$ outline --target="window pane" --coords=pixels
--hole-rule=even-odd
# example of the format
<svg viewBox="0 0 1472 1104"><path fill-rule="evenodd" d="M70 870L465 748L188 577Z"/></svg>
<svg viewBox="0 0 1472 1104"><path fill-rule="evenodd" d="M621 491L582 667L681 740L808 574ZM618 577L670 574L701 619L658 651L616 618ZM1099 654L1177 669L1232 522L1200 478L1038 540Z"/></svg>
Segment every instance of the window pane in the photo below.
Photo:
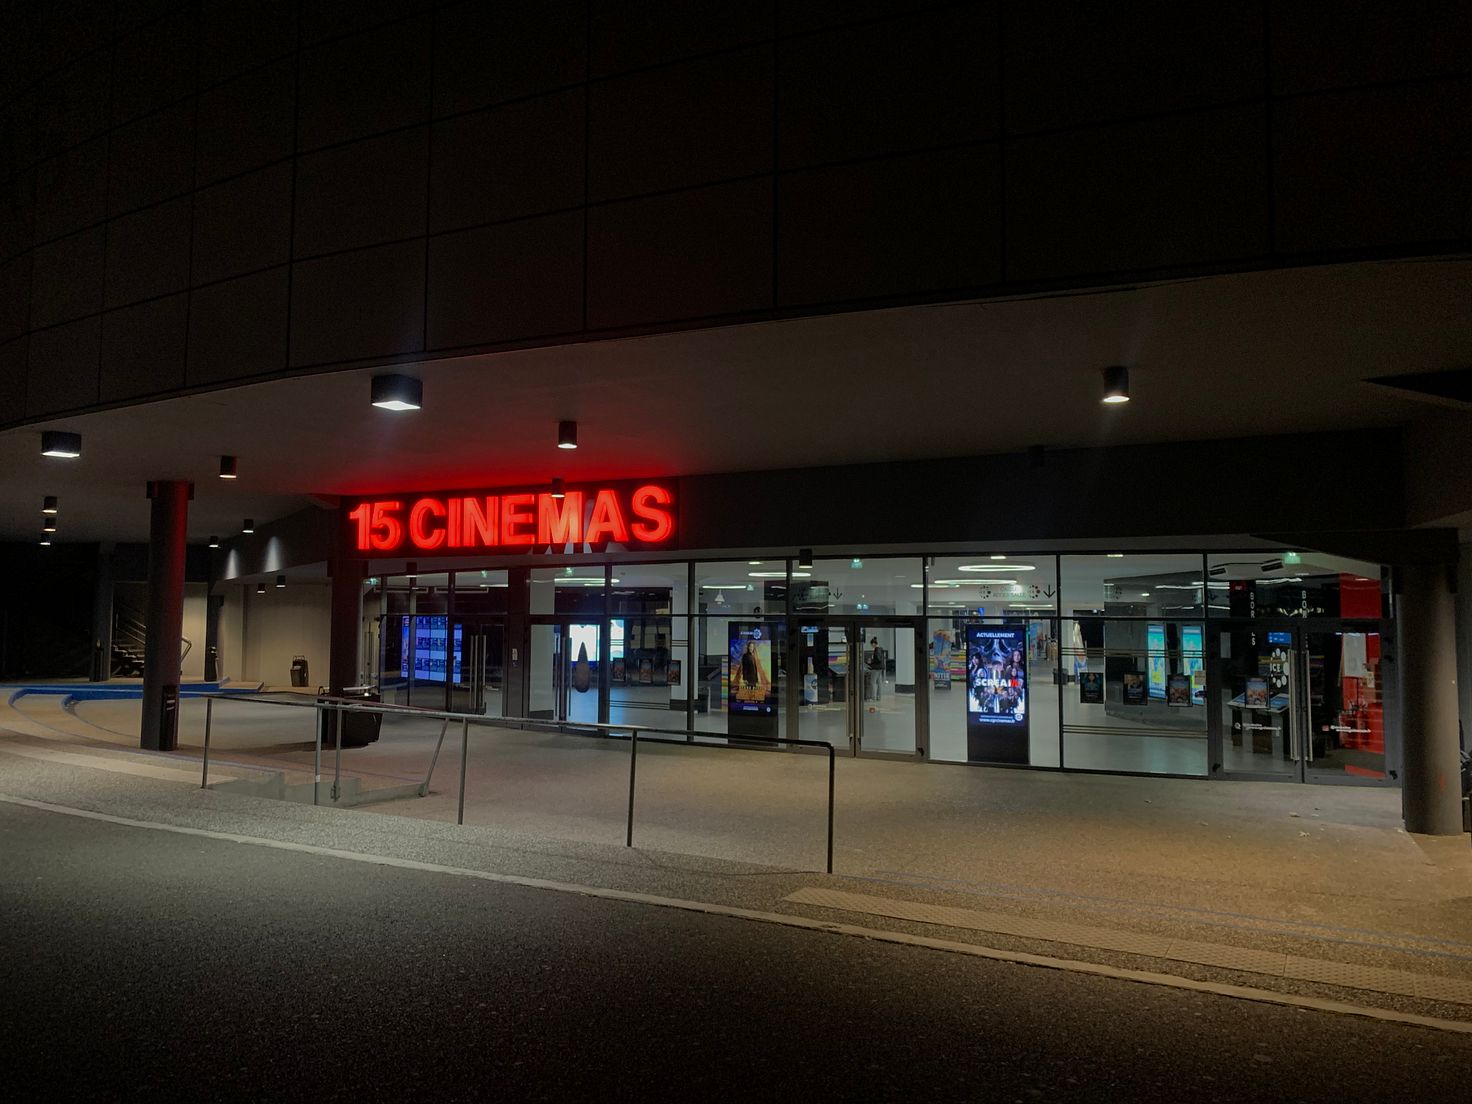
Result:
<svg viewBox="0 0 1472 1104"><path fill-rule="evenodd" d="M529 612L533 614L567 613L597 618L602 617L605 608L604 569L603 565L568 565L556 568L533 568L529 574Z"/></svg>
<svg viewBox="0 0 1472 1104"><path fill-rule="evenodd" d="M739 737L743 734L776 737L785 735L785 694L786 624L780 620L707 615L696 618L692 628L701 651L699 679L696 689L696 730Z"/></svg>
<svg viewBox="0 0 1472 1104"><path fill-rule="evenodd" d="M1384 598L1380 565L1315 552L1215 553L1208 558L1208 582L1212 617L1335 617L1380 619Z"/></svg>
<svg viewBox="0 0 1472 1104"><path fill-rule="evenodd" d="M944 616L963 611L973 616L1023 618L1055 611L1057 591L1055 556L1016 556L990 553L965 556L935 557L929 572L928 613Z"/></svg>
<svg viewBox="0 0 1472 1104"><path fill-rule="evenodd" d="M1198 554L1132 554L1068 555L1062 557L1061 595L1064 614L1089 614L1107 617L1202 617L1202 557Z"/></svg>
<svg viewBox="0 0 1472 1104"><path fill-rule="evenodd" d="M785 560L754 560L748 561L701 563L695 564L696 588L694 599L697 612L705 611L722 616L782 616L786 610L787 564Z"/></svg>
<svg viewBox="0 0 1472 1104"><path fill-rule="evenodd" d="M810 571L794 570L792 587L795 610L803 613L854 614L914 614L919 612L922 595L922 561L917 557L877 558L848 557L816 560Z"/></svg>
<svg viewBox="0 0 1472 1104"><path fill-rule="evenodd" d="M932 618L927 622L927 658L930 693L930 757L937 761L990 762L984 719L967 717L970 712L980 713L987 703L972 699L971 684L987 677L985 655L978 654L975 666L970 662L967 626L981 626L987 630L1016 629L1023 648L1023 684L1025 688L1025 763L1035 766L1059 765L1057 673L1060 653L1053 619L1039 619L1023 622L998 618L982 619L960 617Z"/></svg>
<svg viewBox="0 0 1472 1104"><path fill-rule="evenodd" d="M1065 683L1062 687L1065 768L1198 775L1207 774L1207 675L1204 659L1204 625L1200 622L1125 620L1100 616L1062 621Z"/></svg>
<svg viewBox="0 0 1472 1104"><path fill-rule="evenodd" d="M455 572L453 579L456 615L497 614L505 613L508 607L507 595L508 581L508 571L486 569Z"/></svg>

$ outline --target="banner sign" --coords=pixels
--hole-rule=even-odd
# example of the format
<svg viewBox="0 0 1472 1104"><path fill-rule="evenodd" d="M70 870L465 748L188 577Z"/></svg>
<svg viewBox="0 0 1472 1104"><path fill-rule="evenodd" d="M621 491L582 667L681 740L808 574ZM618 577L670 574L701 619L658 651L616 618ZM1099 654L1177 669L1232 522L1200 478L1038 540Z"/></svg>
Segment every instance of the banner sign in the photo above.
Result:
<svg viewBox="0 0 1472 1104"><path fill-rule="evenodd" d="M676 498L672 484L662 482L622 483L569 487L560 498L547 490L524 491L415 493L344 499L342 546L357 557L425 557L489 553L509 554L590 552L616 548L635 550L676 548Z"/></svg>
<svg viewBox="0 0 1472 1104"><path fill-rule="evenodd" d="M1027 662L1026 657L1027 631L1024 624L1004 626L969 624L965 628L967 651L967 714L968 760L982 762L1029 763Z"/></svg>

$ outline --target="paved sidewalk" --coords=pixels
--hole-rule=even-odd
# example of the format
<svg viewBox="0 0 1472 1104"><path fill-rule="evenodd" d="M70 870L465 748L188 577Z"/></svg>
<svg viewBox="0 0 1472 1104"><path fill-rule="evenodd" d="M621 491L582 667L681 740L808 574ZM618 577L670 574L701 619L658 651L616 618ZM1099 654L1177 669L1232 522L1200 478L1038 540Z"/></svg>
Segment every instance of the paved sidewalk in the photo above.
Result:
<svg viewBox="0 0 1472 1104"><path fill-rule="evenodd" d="M348 810L311 807L22 757L0 757L0 792L74 805L80 796L111 810L120 803L144 819L167 814L209 827L245 822L253 833L290 833L352 849L429 855L433 861L889 927L1047 954L1060 953L1214 978L1472 1018L1460 986L1472 981L1472 847L1465 836L1435 840L1400 830L1398 791L1089 776L841 759L838 763L834 879L820 875L823 860L826 757L706 748L640 747L634 850L622 848L628 793L628 743L485 729L471 732L466 828L453 825L460 778L458 731L448 735L427 798ZM389 775L427 768L439 725L390 721L377 745L344 753L345 772ZM216 770L235 774L234 760L310 760L310 743L269 744L255 721L217 727ZM121 703L85 703L73 720L127 731ZM817 888L850 896L826 899L802 895ZM951 910L922 918L917 907ZM122 736L101 751L116 757Z"/></svg>

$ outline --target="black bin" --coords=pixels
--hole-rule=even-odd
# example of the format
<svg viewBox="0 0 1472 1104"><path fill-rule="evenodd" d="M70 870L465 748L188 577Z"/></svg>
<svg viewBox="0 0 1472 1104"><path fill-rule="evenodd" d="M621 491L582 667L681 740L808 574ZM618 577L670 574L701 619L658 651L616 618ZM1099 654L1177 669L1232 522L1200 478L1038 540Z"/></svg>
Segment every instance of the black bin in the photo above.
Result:
<svg viewBox="0 0 1472 1104"><path fill-rule="evenodd" d="M382 716L380 712L353 709L350 705L341 709L323 708L319 714L322 727L322 747L336 747L337 726L340 717L343 725L343 748L364 747L379 740ZM348 687L338 697L355 701L377 703L381 701L381 696L373 687ZM328 698L318 697L319 704L328 704Z"/></svg>
<svg viewBox="0 0 1472 1104"><path fill-rule="evenodd" d="M290 686L295 687L306 687L308 683L308 663L306 657L301 654L293 657L290 669Z"/></svg>

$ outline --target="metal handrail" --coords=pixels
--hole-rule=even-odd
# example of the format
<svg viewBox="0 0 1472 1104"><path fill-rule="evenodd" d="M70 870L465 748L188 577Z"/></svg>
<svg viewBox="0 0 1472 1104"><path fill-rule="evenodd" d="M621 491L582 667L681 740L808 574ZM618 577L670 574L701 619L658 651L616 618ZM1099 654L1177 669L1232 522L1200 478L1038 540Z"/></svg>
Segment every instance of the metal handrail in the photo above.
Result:
<svg viewBox="0 0 1472 1104"><path fill-rule="evenodd" d="M336 710L339 718L335 731L335 759L332 801L339 799L343 735L342 714L348 712L370 712L438 719L443 722L429 770L420 788L420 796L425 796L450 722L459 720L463 729L457 824L463 825L469 725L555 732L559 734L608 739L627 739L630 743L629 792L625 847L633 847L637 756L639 742L723 750L750 750L750 744L823 748L828 755L826 850L826 873L833 873L836 753L831 741L738 734L740 744L696 742L721 737L710 732L623 724L554 721L519 717L488 718L483 715L430 709L321 694L312 701L297 701L260 695L214 693L197 695L206 699L206 711L201 788L207 788L213 703L216 699L287 707ZM319 718L315 736L313 805L317 805L321 779L322 724Z"/></svg>

